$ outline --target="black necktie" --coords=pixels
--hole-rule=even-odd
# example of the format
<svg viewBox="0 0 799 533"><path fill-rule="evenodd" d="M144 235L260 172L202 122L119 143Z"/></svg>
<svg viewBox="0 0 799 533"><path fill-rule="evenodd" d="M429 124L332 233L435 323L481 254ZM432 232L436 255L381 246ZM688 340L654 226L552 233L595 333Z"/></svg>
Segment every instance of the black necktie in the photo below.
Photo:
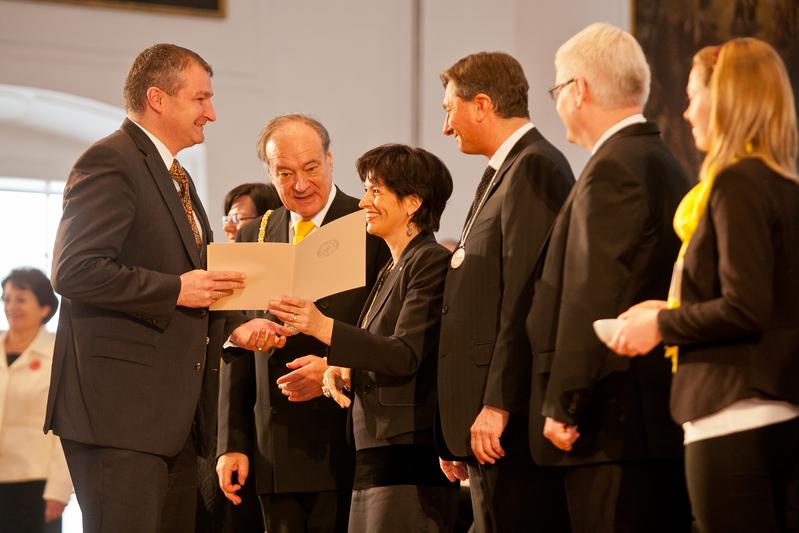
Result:
<svg viewBox="0 0 799 533"><path fill-rule="evenodd" d="M487 166L481 179L475 194L475 196L466 218L466 225L470 220L478 206L482 197L486 190L490 181L496 171L491 166Z"/></svg>

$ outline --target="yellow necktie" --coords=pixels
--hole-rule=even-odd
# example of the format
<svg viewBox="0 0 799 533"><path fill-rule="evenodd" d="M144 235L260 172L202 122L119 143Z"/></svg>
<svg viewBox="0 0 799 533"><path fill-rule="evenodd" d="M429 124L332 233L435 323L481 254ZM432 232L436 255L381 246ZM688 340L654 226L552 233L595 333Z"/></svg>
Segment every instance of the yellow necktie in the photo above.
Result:
<svg viewBox="0 0 799 533"><path fill-rule="evenodd" d="M312 220L298 220L294 225L294 236L291 244L298 244L314 229L315 225Z"/></svg>

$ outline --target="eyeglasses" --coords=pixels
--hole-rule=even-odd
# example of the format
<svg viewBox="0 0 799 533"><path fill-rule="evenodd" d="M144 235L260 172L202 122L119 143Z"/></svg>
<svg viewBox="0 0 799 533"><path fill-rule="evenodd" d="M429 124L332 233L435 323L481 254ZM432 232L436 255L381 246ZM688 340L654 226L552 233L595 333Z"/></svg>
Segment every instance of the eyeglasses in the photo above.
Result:
<svg viewBox="0 0 799 533"><path fill-rule="evenodd" d="M233 214L231 215L222 216L222 220L223 226L229 222L230 222L236 225L243 221L249 220L257 218L257 216L244 216L237 214Z"/></svg>
<svg viewBox="0 0 799 533"><path fill-rule="evenodd" d="M576 78L571 78L569 80L554 86L548 90L548 94L553 101L557 101L559 95L562 90L567 86L572 83L576 81Z"/></svg>

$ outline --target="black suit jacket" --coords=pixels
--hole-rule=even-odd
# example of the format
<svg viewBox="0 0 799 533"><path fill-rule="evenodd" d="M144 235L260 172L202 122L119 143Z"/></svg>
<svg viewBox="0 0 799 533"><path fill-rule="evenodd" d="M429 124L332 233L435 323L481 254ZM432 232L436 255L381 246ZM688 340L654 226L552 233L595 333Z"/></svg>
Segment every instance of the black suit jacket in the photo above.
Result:
<svg viewBox="0 0 799 533"><path fill-rule="evenodd" d="M289 402L277 387L276 380L290 371L285 364L299 357L311 354L325 357L328 348L313 337L301 334L288 338L285 348L256 353L254 366L222 364L220 388L218 454L232 451L246 453L253 458L258 493L312 492L352 488L353 450L346 436L346 411L322 396L306 402ZM380 267L387 261L388 251L382 240L368 234L366 257L366 286L319 299L316 303L321 312L333 318L354 324L373 285ZM284 206L271 212L265 237L265 242L289 242L290 213ZM359 210L358 201L338 190L323 224ZM256 242L261 218L242 228L236 241ZM277 321L276 317L266 314L267 318Z"/></svg>
<svg viewBox="0 0 799 533"><path fill-rule="evenodd" d="M681 423L714 413L740 399L753 397L787 401L799 406L799 184L774 173L760 159L743 159L721 172L715 179L707 209L692 238L683 260L681 308L659 312L658 323L665 343L680 345L679 364L672 386L671 409L673 417Z"/></svg>
<svg viewBox="0 0 799 533"><path fill-rule="evenodd" d="M371 306L365 307L356 326L335 320L328 360L328 364L353 368L352 385L363 406L366 430L373 438L387 440L414 432L429 430L423 443L432 444L435 401L435 370L444 283L450 252L438 244L431 233L418 234L407 246L376 294L377 284L366 302L374 300ZM369 311L366 329L359 328L367 312Z"/></svg>
<svg viewBox="0 0 799 533"><path fill-rule="evenodd" d="M177 454L185 442L200 404L199 425L212 423L215 403L213 382L218 368L218 354L209 356L209 347L220 345L229 329L222 314L176 306L182 273L205 266L205 245L212 237L208 219L190 180L193 206L205 240L199 253L177 190L155 146L138 126L126 120L120 129L89 148L74 165L64 192L64 211L55 242L52 282L63 298L56 341L45 429L52 429L61 437L89 444L135 450L168 456ZM200 398L204 380L209 398Z"/></svg>
<svg viewBox="0 0 799 533"><path fill-rule="evenodd" d="M466 255L462 266L447 271L443 305L438 363L438 403L440 428L446 448L439 451L445 456L464 457L470 454L470 427L485 403L525 416L528 410L529 380L531 352L524 330L524 321L531 302L533 267L553 221L574 182L570 168L563 155L534 128L515 144L500 168L486 202L476 219L465 244Z"/></svg>
<svg viewBox="0 0 799 533"><path fill-rule="evenodd" d="M682 450L680 429L670 421L667 411L670 368L660 348L645 357L631 359L614 355L595 335L591 322L603 318L613 318L636 303L648 299L661 299L667 294L673 262L680 244L672 228L673 213L689 186L687 176L665 146L654 123L629 125L610 137L590 159L554 225L527 324L534 353L531 399L530 438L534 460L540 464L579 464L626 459L679 456ZM542 436L544 416L579 426L581 436L570 453L563 453Z"/></svg>

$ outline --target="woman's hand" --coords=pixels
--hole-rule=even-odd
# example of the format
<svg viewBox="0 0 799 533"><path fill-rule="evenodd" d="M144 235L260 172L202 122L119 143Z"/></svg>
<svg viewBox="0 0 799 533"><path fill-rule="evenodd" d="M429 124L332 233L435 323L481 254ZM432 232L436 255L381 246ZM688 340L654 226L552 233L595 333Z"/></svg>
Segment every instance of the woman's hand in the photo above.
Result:
<svg viewBox="0 0 799 533"><path fill-rule="evenodd" d="M281 320L288 329L294 328L302 333L312 336L330 346L334 321L320 312L313 302L304 299L288 297L284 297L280 300L273 300L269 302L268 311Z"/></svg>
<svg viewBox="0 0 799 533"><path fill-rule="evenodd" d="M645 355L658 345L662 340L657 323L657 315L663 307L658 301L647 301L632 307L618 317L623 320L623 325L616 333L608 346L619 355L628 356L634 356Z"/></svg>
<svg viewBox="0 0 799 533"><path fill-rule="evenodd" d="M647 300L634 305L629 309L616 318L625 319L630 312L634 310L647 309L655 309L659 310L667 308L667 302L662 300Z"/></svg>
<svg viewBox="0 0 799 533"><path fill-rule="evenodd" d="M54 500L46 500L45 511L45 524L48 524L61 517L67 504L66 503Z"/></svg>
<svg viewBox="0 0 799 533"><path fill-rule="evenodd" d="M350 398L344 394L344 390L349 391L351 386L351 369L342 367L333 366L329 366L325 372L323 378L323 391L326 390L329 392L329 397L334 400L337 404L343 408L348 408L351 404Z"/></svg>

